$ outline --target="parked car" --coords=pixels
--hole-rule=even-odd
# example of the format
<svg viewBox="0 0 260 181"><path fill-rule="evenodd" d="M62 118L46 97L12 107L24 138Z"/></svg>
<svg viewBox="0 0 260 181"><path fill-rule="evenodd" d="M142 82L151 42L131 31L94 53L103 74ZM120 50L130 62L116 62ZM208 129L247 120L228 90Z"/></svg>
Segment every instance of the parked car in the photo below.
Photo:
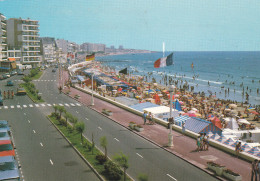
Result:
<svg viewBox="0 0 260 181"><path fill-rule="evenodd" d="M7 86L13 86L14 85L13 81L9 80L8 82L7 80Z"/></svg>
<svg viewBox="0 0 260 181"><path fill-rule="evenodd" d="M3 80L4 78L1 74L0 76L0 80Z"/></svg>
<svg viewBox="0 0 260 181"><path fill-rule="evenodd" d="M2 75L3 79L7 79L9 77L5 74Z"/></svg>
<svg viewBox="0 0 260 181"><path fill-rule="evenodd" d="M17 88L17 95L26 95L26 92L24 88L20 87L21 88Z"/></svg>
<svg viewBox="0 0 260 181"><path fill-rule="evenodd" d="M11 71L10 74L12 76L17 74L17 72L15 71Z"/></svg>
<svg viewBox="0 0 260 181"><path fill-rule="evenodd" d="M4 76L5 74L8 78L11 77L10 73L5 73Z"/></svg>
<svg viewBox="0 0 260 181"><path fill-rule="evenodd" d="M53 69L52 72L56 72L56 69Z"/></svg>
<svg viewBox="0 0 260 181"><path fill-rule="evenodd" d="M17 75L24 75L24 71L23 73L20 69L17 73Z"/></svg>

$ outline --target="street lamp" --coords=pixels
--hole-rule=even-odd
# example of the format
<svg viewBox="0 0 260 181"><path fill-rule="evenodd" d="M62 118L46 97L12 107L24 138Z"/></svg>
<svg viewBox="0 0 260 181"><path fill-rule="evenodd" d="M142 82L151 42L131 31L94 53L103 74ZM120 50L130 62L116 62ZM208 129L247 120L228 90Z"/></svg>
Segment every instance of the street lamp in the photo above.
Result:
<svg viewBox="0 0 260 181"><path fill-rule="evenodd" d="M91 106L94 106L94 102L93 91L93 81L94 71L92 74L92 93L91 102Z"/></svg>
<svg viewBox="0 0 260 181"><path fill-rule="evenodd" d="M169 85L170 101L170 114L169 123L170 131L168 135L168 145L169 147L173 147L173 140L172 127L172 123L174 122L172 114L172 99L175 86L173 85Z"/></svg>

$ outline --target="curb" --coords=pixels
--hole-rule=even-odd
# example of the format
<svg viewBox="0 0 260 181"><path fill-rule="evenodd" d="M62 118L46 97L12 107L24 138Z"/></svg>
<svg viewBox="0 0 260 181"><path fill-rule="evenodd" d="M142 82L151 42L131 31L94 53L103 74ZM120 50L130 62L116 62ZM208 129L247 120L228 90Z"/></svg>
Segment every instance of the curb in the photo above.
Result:
<svg viewBox="0 0 260 181"><path fill-rule="evenodd" d="M210 175L217 179L222 181L226 181L227 180L223 178L216 175L212 172L211 172L204 168L202 168L199 166L194 163L196 162L192 162L187 160L181 156L181 154L169 150L163 146L147 138L135 131L134 131L128 127L123 125L118 122L114 120L108 116L91 107L91 105L87 105L79 101L79 100L64 93L66 95L70 97L78 102L79 102L89 108L106 117L119 125L120 125L129 130L135 134L150 142L155 145L174 155L190 164Z"/></svg>
<svg viewBox="0 0 260 181"><path fill-rule="evenodd" d="M47 118L52 124L59 132L72 147L76 152L82 159L91 169L97 176L101 181L105 181L105 180L92 166L84 157L77 149L77 148L73 146L73 145L66 137L59 129L50 119L48 116L46 116Z"/></svg>

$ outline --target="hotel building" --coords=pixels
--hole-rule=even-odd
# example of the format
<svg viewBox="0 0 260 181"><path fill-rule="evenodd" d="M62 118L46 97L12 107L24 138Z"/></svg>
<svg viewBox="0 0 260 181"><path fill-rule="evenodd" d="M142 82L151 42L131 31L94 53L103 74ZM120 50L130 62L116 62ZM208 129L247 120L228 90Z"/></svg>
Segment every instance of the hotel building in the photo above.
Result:
<svg viewBox="0 0 260 181"><path fill-rule="evenodd" d="M6 17L2 14L0 12L0 62L5 61L7 61L7 30Z"/></svg>

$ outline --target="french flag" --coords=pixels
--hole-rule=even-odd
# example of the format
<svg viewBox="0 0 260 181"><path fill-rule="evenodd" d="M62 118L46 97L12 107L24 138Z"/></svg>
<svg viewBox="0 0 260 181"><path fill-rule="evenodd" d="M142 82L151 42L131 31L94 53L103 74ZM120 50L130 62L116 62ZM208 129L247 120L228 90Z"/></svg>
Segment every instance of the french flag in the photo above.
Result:
<svg viewBox="0 0 260 181"><path fill-rule="evenodd" d="M166 57L161 58L155 61L154 64L154 68L158 68L172 65L174 64L173 59L173 53L172 53Z"/></svg>

